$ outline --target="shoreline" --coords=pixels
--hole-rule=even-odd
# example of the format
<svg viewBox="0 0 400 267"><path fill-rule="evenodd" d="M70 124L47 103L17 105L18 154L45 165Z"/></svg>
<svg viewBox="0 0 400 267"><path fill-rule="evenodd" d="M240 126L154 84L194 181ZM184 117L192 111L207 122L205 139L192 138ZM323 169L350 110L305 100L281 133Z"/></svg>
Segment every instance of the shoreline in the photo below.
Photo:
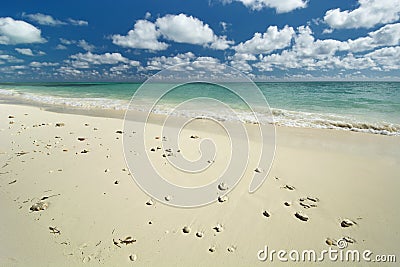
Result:
<svg viewBox="0 0 400 267"><path fill-rule="evenodd" d="M110 118L123 119L125 118L126 109L106 109L98 107L84 108L58 104L47 104L24 99L16 97L2 98L0 96L0 104L13 105L19 105L39 108L47 111L64 114L86 115L86 116ZM286 125L275 121L274 123L275 127L294 128L303 129L330 130L348 132L367 134L387 136L400 136L400 132L399 134L376 132L372 131L383 131L373 127L369 131L368 128L364 129L354 129L348 128L351 124L348 122L335 122L330 127L324 128L302 126ZM245 124L255 124L252 122L243 122L220 120L224 123ZM181 120L187 120L190 116L172 115L174 118ZM163 113L151 113L155 116L166 117L167 115ZM139 115L144 112L137 110L129 111ZM363 122L360 127L368 127ZM277 118L274 114L273 118ZM337 125L337 127L333 127L333 125Z"/></svg>
<svg viewBox="0 0 400 267"><path fill-rule="evenodd" d="M257 259L257 252L267 245L271 249L314 249L318 251L338 246L326 244L328 239L336 241L345 236L351 237L356 242L349 244L349 249L370 249L376 254L396 254L400 236L395 230L400 221L396 206L400 167L400 137L327 130L276 127L276 154L272 167L264 184L253 195L247 192L256 164L252 157L241 181L225 201L198 208L184 209L171 207L154 200L150 206L146 204L151 198L138 187L126 169L121 136L117 131L122 129L122 119L55 113L28 106L0 104L0 160L6 164L0 170L0 200L4 221L0 226L0 235L4 248L0 249L0 262L4 265L40 265L75 266L99 264L110 266L127 266L132 264L143 266L197 265L202 266L234 266L265 265ZM198 145L201 138L212 137L221 148L222 157L216 158L215 165L205 177L211 179L224 169L224 161L229 152L225 141L217 131L207 132L201 123L183 131L182 152L191 160L199 157ZM188 182L167 164L160 151L150 155L158 169L178 183ZM154 137L158 135L157 123L149 127L150 147L160 145ZM31 206L47 196L48 208L41 211L30 211ZM357 223L350 227L342 227L341 223L345 218ZM130 236L138 241L131 244L119 243ZM295 216L298 211L308 216L305 222ZM256 125L248 124L246 129L252 134ZM250 142L251 149L257 149L258 142ZM219 224L224 229L218 233L215 229ZM349 266L366 266L362 262L357 265L351 262ZM309 266L309 262L301 262L298 266ZM182 232L185 226L191 229L189 233ZM191 139L190 135L199 135L200 139ZM61 127L55 127L55 123L66 123ZM202 232L201 238L195 235Z"/></svg>

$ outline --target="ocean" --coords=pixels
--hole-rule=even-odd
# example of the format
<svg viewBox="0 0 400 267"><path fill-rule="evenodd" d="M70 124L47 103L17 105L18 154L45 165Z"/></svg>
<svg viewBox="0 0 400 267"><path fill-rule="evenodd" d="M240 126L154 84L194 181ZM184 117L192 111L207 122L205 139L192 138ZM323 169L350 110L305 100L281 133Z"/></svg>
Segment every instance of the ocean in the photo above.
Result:
<svg viewBox="0 0 400 267"><path fill-rule="evenodd" d="M400 135L400 82L265 82L256 83L267 100L272 112L274 123L285 126L332 129L363 132L387 135ZM20 100L25 103L53 105L57 107L70 107L86 109L126 110L132 96L141 85L140 83L0 83L0 102L14 102ZM187 109L181 108L174 114L178 116L209 116L218 120L254 122L250 112L238 97L209 84L193 83L174 91L163 98L154 109L154 113L163 113L168 114L172 108L187 100L198 97L205 98L214 98L225 103L239 113L239 117L220 110L217 105L210 104L206 109ZM155 100L150 98L142 100L144 105L146 101L152 102ZM129 108L141 110L142 106L138 105ZM261 119L263 114L259 114ZM267 120L263 123L271 122Z"/></svg>

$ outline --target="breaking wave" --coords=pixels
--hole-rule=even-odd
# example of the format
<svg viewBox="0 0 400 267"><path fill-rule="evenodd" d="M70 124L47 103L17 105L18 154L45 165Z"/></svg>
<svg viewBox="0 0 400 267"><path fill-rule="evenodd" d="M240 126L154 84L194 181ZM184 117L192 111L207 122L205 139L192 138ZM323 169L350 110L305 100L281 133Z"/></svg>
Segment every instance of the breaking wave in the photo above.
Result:
<svg viewBox="0 0 400 267"><path fill-rule="evenodd" d="M281 126L311 128L333 129L360 132L385 135L400 136L400 125L388 122L373 122L361 121L351 117L334 114L323 114L272 108L273 121L268 114L259 114L236 109L236 116L229 114L224 114L217 110L208 109L175 110L170 109L172 106L165 105L163 106L158 106L154 109L154 113L188 117L210 117L217 120L224 121L239 121L247 123L257 123L256 115L260 123L274 123ZM28 103L45 104L53 106L58 106L85 109L124 110L128 107L129 101L127 100L104 98L83 98L54 96L24 92L6 89L0 89L0 98L18 101L19 100ZM133 108L139 111L143 109L139 106Z"/></svg>

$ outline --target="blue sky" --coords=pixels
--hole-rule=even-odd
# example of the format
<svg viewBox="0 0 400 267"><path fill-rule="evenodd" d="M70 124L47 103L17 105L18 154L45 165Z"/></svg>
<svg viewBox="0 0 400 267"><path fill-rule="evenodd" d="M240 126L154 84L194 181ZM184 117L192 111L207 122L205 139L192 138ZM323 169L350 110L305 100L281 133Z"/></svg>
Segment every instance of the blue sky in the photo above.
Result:
<svg viewBox="0 0 400 267"><path fill-rule="evenodd" d="M142 80L150 75L171 65L199 60L218 62L237 68L256 80L354 80L377 79L398 80L400 64L400 0L379 0L323 1L311 0L200 0L192 1L176 0L162 1L152 0L144 1L72 1L65 2L44 0L38 1L4 0L0 12L0 82L23 81L131 81Z"/></svg>

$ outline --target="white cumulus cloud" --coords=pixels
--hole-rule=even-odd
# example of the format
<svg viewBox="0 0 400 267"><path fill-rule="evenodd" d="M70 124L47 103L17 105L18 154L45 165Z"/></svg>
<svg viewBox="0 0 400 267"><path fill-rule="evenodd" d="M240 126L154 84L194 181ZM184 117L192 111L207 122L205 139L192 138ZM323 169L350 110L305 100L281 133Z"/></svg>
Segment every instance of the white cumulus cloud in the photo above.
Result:
<svg viewBox="0 0 400 267"><path fill-rule="evenodd" d="M28 23L24 21L19 20L15 20L9 17L0 18L0 44L4 44L7 45L12 44L35 43L43 43L47 41L41 37L41 30Z"/></svg>
<svg viewBox="0 0 400 267"><path fill-rule="evenodd" d="M73 40L63 39L65 38L61 38L59 39L62 44L67 45L75 44L77 42Z"/></svg>
<svg viewBox="0 0 400 267"><path fill-rule="evenodd" d="M332 9L327 11L324 17L324 21L332 28L337 29L346 28L344 29L357 28L370 28L375 26L379 24L384 24L394 22L400 19L400 0L358 0L359 5L356 9L352 10L348 10Z"/></svg>
<svg viewBox="0 0 400 267"><path fill-rule="evenodd" d="M233 48L239 53L260 54L267 54L275 50L282 49L288 47L291 43L291 41L295 33L294 29L292 27L286 26L281 30L278 29L277 26L269 26L266 32L262 34L258 32L254 34L253 38L243 43L241 43Z"/></svg>
<svg viewBox="0 0 400 267"><path fill-rule="evenodd" d="M392 70L399 70L400 68L400 63L398 59L400 58L400 46L395 46L397 47L387 47L376 50L370 53L366 54L366 57L369 58L378 64L379 68L385 70L385 71Z"/></svg>
<svg viewBox="0 0 400 267"><path fill-rule="evenodd" d="M41 25L52 26L57 26L70 24L76 26L87 26L89 22L82 20L78 20L70 18L67 21L69 22L62 21L58 19L56 19L50 15L40 13L30 14L22 13L22 17L34 22L35 22Z"/></svg>
<svg viewBox="0 0 400 267"><path fill-rule="evenodd" d="M254 63L251 67L256 67L259 71L264 72L272 71L276 69L286 70L291 69L296 69L309 71L326 70L362 70L366 69L378 71L388 71L400 69L400 31L400 23L395 24L388 24L375 31L371 32L366 36L352 40L342 41L331 39L320 40L315 38L311 29L307 26L301 26L297 30L293 46L279 53L270 54L265 56L259 56L259 61ZM229 58L232 66L241 68L245 71L250 68L245 64L255 58L248 55L236 53L233 57Z"/></svg>
<svg viewBox="0 0 400 267"><path fill-rule="evenodd" d="M29 48L15 48L15 50L19 53L23 55L32 56L34 56L33 51Z"/></svg>
<svg viewBox="0 0 400 267"><path fill-rule="evenodd" d="M70 56L70 58L80 61L82 61L97 65L102 64L111 64L124 63L128 63L129 61L130 60L124 57L119 53L110 53L98 54L94 54L90 52L88 52L84 54L80 53Z"/></svg>
<svg viewBox="0 0 400 267"><path fill-rule="evenodd" d="M225 50L235 43L229 39L228 41L226 36L217 36L209 26L197 18L183 14L175 15L168 14L163 17L158 18L154 23L147 20L137 20L133 29L128 32L125 36L117 34L111 37L114 44L124 47L146 49L155 51L160 50L164 50L168 48L168 44L158 40L162 37L168 40L180 43L184 43L200 45L218 50Z"/></svg>
<svg viewBox="0 0 400 267"><path fill-rule="evenodd" d="M146 70L159 70L167 68L178 64L187 63L194 59L195 55L191 52L186 52L188 53L179 54L178 55L169 57L163 56L151 58L151 59L147 61L147 65Z"/></svg>
<svg viewBox="0 0 400 267"><path fill-rule="evenodd" d="M214 34L209 25L205 24L197 18L183 14L177 15L167 15L156 20L156 24L163 35L168 39L177 42L182 43L201 44L206 44L213 41Z"/></svg>
<svg viewBox="0 0 400 267"><path fill-rule="evenodd" d="M247 7L253 10L260 10L264 8L271 8L275 9L277 13L285 13L290 12L296 9L304 8L308 5L307 4L308 1L302 0L223 0L224 3L230 3L234 1L236 1L240 2Z"/></svg>
<svg viewBox="0 0 400 267"><path fill-rule="evenodd" d="M213 41L212 43L206 45L206 47L210 47L211 49L218 50L223 50L227 49L232 45L234 44L234 41L225 39L228 37L224 36L214 36Z"/></svg>
<svg viewBox="0 0 400 267"><path fill-rule="evenodd" d="M131 60L123 56L119 53L114 53L94 54L90 52L85 53L80 53L70 56L71 60L67 60L63 61L68 65L66 67L77 69L89 69L93 65L117 65L115 64L125 65L131 67L136 67L140 66L140 62L133 60Z"/></svg>
<svg viewBox="0 0 400 267"><path fill-rule="evenodd" d="M61 25L65 25L66 23L56 19L49 15L43 14L42 13L30 14L23 13L22 16L23 17L35 22L41 25L54 26Z"/></svg>
<svg viewBox="0 0 400 267"><path fill-rule="evenodd" d="M91 44L90 45L87 41L83 40L79 40L77 44L77 45L85 50L90 52L94 50L95 48L95 46Z"/></svg>
<svg viewBox="0 0 400 267"><path fill-rule="evenodd" d="M66 50L67 48L65 45L59 44L54 48L57 50Z"/></svg>
<svg viewBox="0 0 400 267"><path fill-rule="evenodd" d="M83 20L77 20L70 18L69 17L68 21L71 25L78 26L88 26L89 23L87 21Z"/></svg>
<svg viewBox="0 0 400 267"><path fill-rule="evenodd" d="M0 60L4 60L10 63L20 63L24 61L21 59L16 58L13 56L4 54L0 54Z"/></svg>
<svg viewBox="0 0 400 267"><path fill-rule="evenodd" d="M60 63L52 62L40 62L34 61L30 63L29 66L37 68L43 67L58 66L59 64Z"/></svg>
<svg viewBox="0 0 400 267"><path fill-rule="evenodd" d="M145 20L138 20L135 24L133 29L129 31L127 35L123 36L118 34L112 36L113 43L120 46L124 47L144 49L152 50L156 51L157 50L163 50L167 49L168 45L166 43L157 41L160 33L156 28L155 24L149 21Z"/></svg>
<svg viewBox="0 0 400 267"><path fill-rule="evenodd" d="M216 36L211 28L206 24L197 18L182 13L178 15L171 15L169 14L163 17L157 19L155 23L162 35L166 38L175 42L202 45L207 46L214 49L221 50L227 49L234 42L232 41L226 40L226 36Z"/></svg>
<svg viewBox="0 0 400 267"><path fill-rule="evenodd" d="M394 46L400 44L400 22L395 24L390 24L386 25L375 31L371 32L365 37L361 37L354 40L347 40L351 51L356 52L360 52L374 49L375 48L385 46Z"/></svg>
<svg viewBox="0 0 400 267"><path fill-rule="evenodd" d="M294 39L294 44L291 49L285 50L280 53L273 54L261 57L261 61L256 63L253 65L262 71L271 71L275 68L282 69L299 69L314 70L318 68L329 68L333 64L331 60L335 58L334 55L339 51L345 51L349 49L348 43L331 39L319 40L315 40L312 30L307 26L301 26L297 29L297 33Z"/></svg>

